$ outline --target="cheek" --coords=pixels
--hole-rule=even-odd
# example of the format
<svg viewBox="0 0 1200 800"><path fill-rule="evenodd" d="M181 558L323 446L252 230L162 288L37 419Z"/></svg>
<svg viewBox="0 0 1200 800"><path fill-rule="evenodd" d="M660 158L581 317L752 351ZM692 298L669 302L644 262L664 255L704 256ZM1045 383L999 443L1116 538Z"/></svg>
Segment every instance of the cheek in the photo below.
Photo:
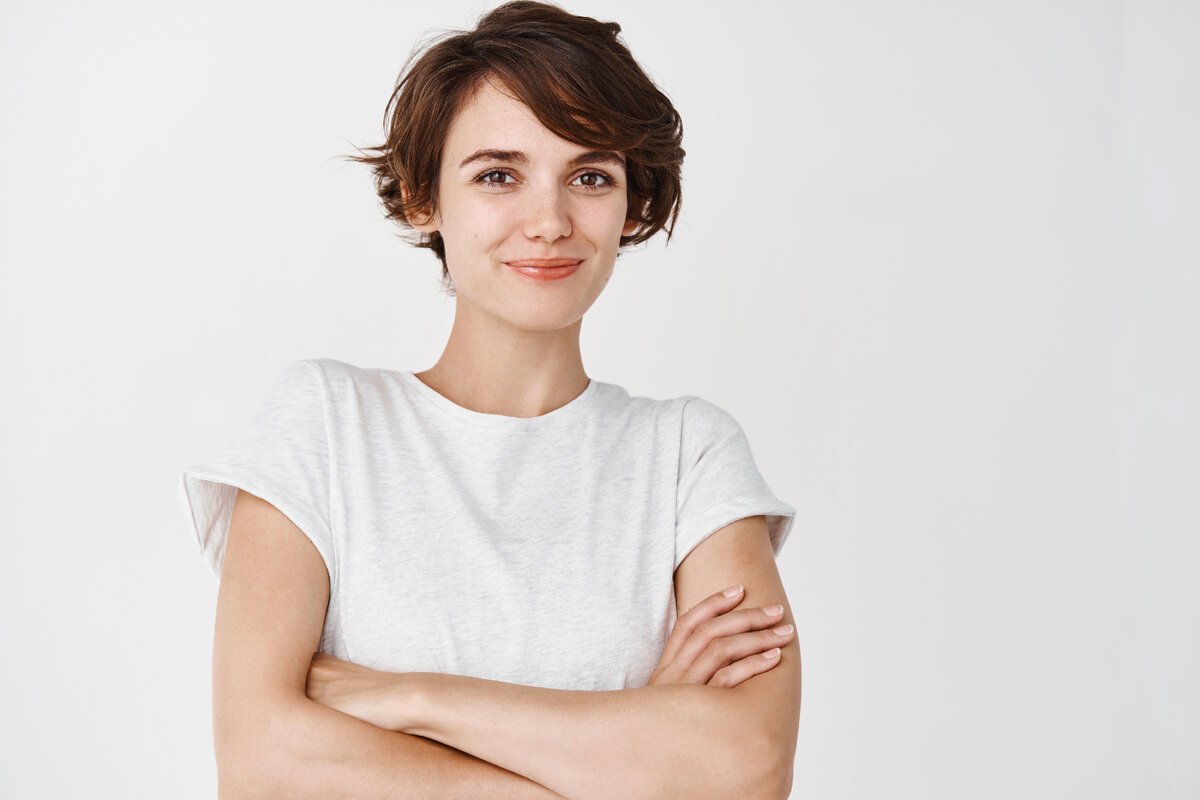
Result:
<svg viewBox="0 0 1200 800"><path fill-rule="evenodd" d="M578 227L589 232L589 238L598 243L618 239L626 222L626 204L623 198L615 199L611 202L598 202L596 198L591 198L574 206L573 215Z"/></svg>
<svg viewBox="0 0 1200 800"><path fill-rule="evenodd" d="M442 227L443 237L454 240L467 248L491 245L500 242L511 230L512 224L506 204L487 201L491 198L482 198L475 200L467 200L453 205L446 209Z"/></svg>

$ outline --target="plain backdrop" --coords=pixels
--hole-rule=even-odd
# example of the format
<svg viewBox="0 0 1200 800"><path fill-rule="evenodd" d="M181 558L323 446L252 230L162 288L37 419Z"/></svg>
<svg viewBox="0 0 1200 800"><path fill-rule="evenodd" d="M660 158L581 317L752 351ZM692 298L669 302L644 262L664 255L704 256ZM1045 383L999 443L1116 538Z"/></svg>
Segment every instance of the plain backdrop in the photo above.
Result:
<svg viewBox="0 0 1200 800"><path fill-rule="evenodd" d="M569 10L620 22L630 48L683 112L687 153L683 215L669 247L660 240L625 255L582 329L588 374L654 398L696 393L726 408L743 424L767 483L800 512L780 562L804 654L804 693L794 798L1191 798L1200 796L1200 599L1189 585L1199 559L1200 163L1200 8L1194 2L1096 0L743 2L731 5L570 0ZM188 533L175 491L181 468L213 456L243 429L287 363L326 356L365 366L424 370L438 358L453 319L431 254L406 247L381 215L366 168L337 158L379 140L385 102L414 42L439 27L469 27L488 4L477 2L3 2L0 16L0 796L14 798L214 798L210 711L211 635L217 586Z"/></svg>

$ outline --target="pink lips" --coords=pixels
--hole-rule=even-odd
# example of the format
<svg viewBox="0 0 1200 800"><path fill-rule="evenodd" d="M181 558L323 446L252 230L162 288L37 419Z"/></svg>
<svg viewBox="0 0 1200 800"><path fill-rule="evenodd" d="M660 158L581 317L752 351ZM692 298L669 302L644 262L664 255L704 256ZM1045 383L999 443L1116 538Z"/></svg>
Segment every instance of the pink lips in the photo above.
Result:
<svg viewBox="0 0 1200 800"><path fill-rule="evenodd" d="M519 273L536 280L546 281L564 278L576 272L582 263L582 259L558 258L550 259L524 259L505 262L507 266Z"/></svg>

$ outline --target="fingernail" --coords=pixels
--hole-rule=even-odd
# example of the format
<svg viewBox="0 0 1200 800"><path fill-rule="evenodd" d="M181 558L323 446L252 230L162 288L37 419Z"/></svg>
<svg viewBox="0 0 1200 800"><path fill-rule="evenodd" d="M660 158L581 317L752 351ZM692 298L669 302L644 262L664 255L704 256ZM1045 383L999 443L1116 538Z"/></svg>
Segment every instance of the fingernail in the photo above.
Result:
<svg viewBox="0 0 1200 800"><path fill-rule="evenodd" d="M774 648L773 650L767 651L763 653L764 657L768 659L773 659L777 658L780 654L780 648Z"/></svg>
<svg viewBox="0 0 1200 800"><path fill-rule="evenodd" d="M739 585L725 590L723 593L726 597L730 597L731 598L740 594L743 590L743 585Z"/></svg>
<svg viewBox="0 0 1200 800"><path fill-rule="evenodd" d="M764 607L764 612L771 616L774 616L782 613L782 605L775 605L773 606Z"/></svg>
<svg viewBox="0 0 1200 800"><path fill-rule="evenodd" d="M787 624L774 629L773 632L778 635L783 636L791 634L794 630L794 626L790 624Z"/></svg>

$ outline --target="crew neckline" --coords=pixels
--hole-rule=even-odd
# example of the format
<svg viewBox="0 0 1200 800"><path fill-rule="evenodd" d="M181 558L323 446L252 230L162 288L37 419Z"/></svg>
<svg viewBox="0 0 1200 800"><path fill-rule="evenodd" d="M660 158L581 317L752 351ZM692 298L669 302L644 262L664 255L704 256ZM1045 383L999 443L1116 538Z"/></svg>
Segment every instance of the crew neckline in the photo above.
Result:
<svg viewBox="0 0 1200 800"><path fill-rule="evenodd" d="M402 380L427 402L454 417L474 423L499 427L536 427L571 416L588 403L597 392L600 383L591 377L584 391L565 404L544 414L532 417L518 417L478 412L459 405L435 390L415 375L415 371L407 370L399 373Z"/></svg>

